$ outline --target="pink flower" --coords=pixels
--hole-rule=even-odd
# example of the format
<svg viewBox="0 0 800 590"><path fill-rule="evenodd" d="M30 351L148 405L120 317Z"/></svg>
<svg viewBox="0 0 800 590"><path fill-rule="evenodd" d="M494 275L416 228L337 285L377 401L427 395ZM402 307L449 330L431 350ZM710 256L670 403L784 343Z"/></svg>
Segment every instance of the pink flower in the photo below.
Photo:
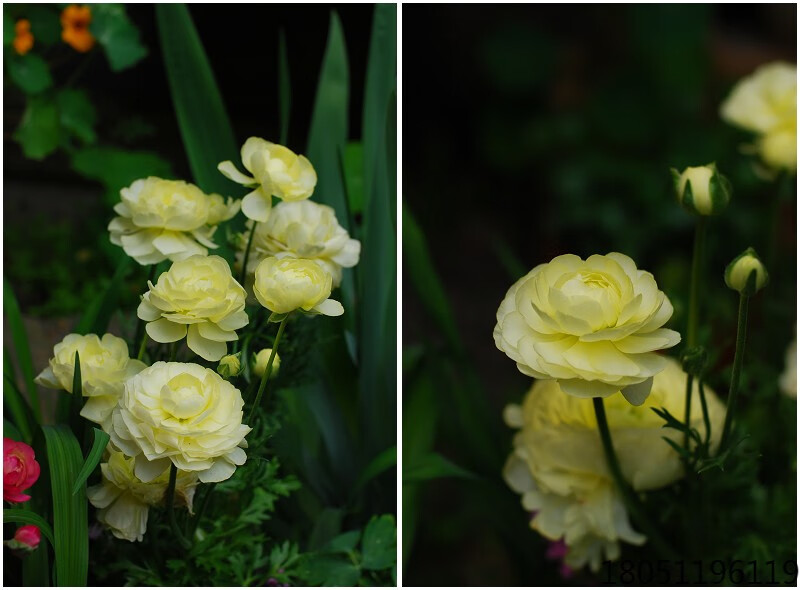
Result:
<svg viewBox="0 0 800 590"><path fill-rule="evenodd" d="M564 561L569 549L563 539L549 543L545 555L546 559L551 560L560 561L559 569L559 573L563 579L570 579L574 574L574 572Z"/></svg>
<svg viewBox="0 0 800 590"><path fill-rule="evenodd" d="M41 540L41 533L39 528L34 525L26 525L19 528L14 535L14 540L29 550L33 550L37 548Z"/></svg>
<svg viewBox="0 0 800 590"><path fill-rule="evenodd" d="M5 501L16 503L28 501L32 496L22 493L36 482L40 474L40 466L36 460L33 449L25 443L15 441L9 438L3 438L3 496Z"/></svg>

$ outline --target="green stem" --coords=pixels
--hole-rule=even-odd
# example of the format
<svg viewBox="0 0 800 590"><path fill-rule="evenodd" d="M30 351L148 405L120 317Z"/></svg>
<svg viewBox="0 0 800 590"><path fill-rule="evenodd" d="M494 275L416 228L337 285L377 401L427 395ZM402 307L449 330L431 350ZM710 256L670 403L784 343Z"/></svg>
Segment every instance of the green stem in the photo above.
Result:
<svg viewBox="0 0 800 590"><path fill-rule="evenodd" d="M706 216L698 216L695 231L690 284L689 305L687 317L686 342L686 350L697 345L698 320L700 301L700 290L701 276L706 230ZM692 395L692 384L693 378L689 374L687 381L685 404L685 425L690 426ZM689 437L688 432L684 434L684 448L689 449Z"/></svg>
<svg viewBox="0 0 800 590"><path fill-rule="evenodd" d="M266 368L262 376L257 395L249 414L247 422L248 425L252 424L252 419L256 409L259 405L263 393L272 371L273 364L278 348L279 343L284 330L285 326L290 314L287 314L281 321L279 327Z"/></svg>
<svg viewBox="0 0 800 590"><path fill-rule="evenodd" d="M691 405L693 381L694 377L690 372L687 376L685 398L685 410L684 423L689 427L691 427L690 421L691 417ZM683 447L688 451L689 449L689 433L687 429L684 433Z"/></svg>
<svg viewBox="0 0 800 590"><path fill-rule="evenodd" d="M629 512L638 526L648 538L660 557L665 557L671 559L676 558L677 554L669 546L647 516L645 509L638 497L624 478L614 449L604 407L603 399L596 396L593 400L595 413L607 464L618 489L621 493L625 504Z"/></svg>
<svg viewBox="0 0 800 590"><path fill-rule="evenodd" d="M196 516L191 526L190 530L189 539L193 542L197 528L202 517L209 502L210 497L217 483L210 483L199 505Z"/></svg>
<svg viewBox="0 0 800 590"><path fill-rule="evenodd" d="M243 287L245 286L245 282L247 273L247 268L253 239L258 222L253 219L253 224L250 231L247 244L244 255L242 268L241 270L239 283Z"/></svg>
<svg viewBox="0 0 800 590"><path fill-rule="evenodd" d="M700 398L705 429L705 442L707 445L711 437L711 431L710 416L708 410L702 377L701 374L698 378L698 382Z"/></svg>
<svg viewBox="0 0 800 590"><path fill-rule="evenodd" d="M740 293L737 332L737 336L735 353L727 404L726 415L719 450L720 453L725 450L729 438L738 397L739 387L739 381L742 363L745 350L747 323L748 301L749 297Z"/></svg>
<svg viewBox="0 0 800 590"><path fill-rule="evenodd" d="M177 468L173 462L170 468L169 482L167 492L167 512L169 524L175 537L178 542L184 549L188 549L191 547L191 543L183 536L178 526L174 510L174 499L177 474Z"/></svg>
<svg viewBox="0 0 800 590"><path fill-rule="evenodd" d="M147 341L148 341L148 337L146 329L143 334L137 357L138 360L142 361L145 353Z"/></svg>

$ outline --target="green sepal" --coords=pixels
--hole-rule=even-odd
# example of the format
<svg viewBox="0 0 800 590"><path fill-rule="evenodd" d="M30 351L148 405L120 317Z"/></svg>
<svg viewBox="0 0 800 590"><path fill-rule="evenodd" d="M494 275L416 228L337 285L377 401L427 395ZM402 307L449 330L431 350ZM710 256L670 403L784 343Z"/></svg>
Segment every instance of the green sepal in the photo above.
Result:
<svg viewBox="0 0 800 590"><path fill-rule="evenodd" d="M273 323L279 323L285 319L289 314L290 313L284 313L280 314L275 312L272 312L268 319L268 322Z"/></svg>
<svg viewBox="0 0 800 590"><path fill-rule="evenodd" d="M717 215L726 209L729 202L732 190L732 186L729 180L718 171L716 164L713 162L707 166L712 167L713 173L709 183L709 192L712 204L710 215Z"/></svg>

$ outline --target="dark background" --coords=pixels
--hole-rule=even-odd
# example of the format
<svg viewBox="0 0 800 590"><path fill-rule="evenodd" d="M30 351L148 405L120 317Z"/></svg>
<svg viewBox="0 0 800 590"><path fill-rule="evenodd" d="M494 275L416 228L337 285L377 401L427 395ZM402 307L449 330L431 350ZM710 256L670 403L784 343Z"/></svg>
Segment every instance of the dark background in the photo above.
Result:
<svg viewBox="0 0 800 590"><path fill-rule="evenodd" d="M732 182L735 191L728 211L710 222L702 338L711 345L715 390L724 393L732 358L737 298L723 283L724 266L750 244L770 261L771 289L751 312L750 351L775 376L781 371L795 321L796 285L796 204L793 192L776 201L776 184L760 180L738 147L750 137L720 120L719 107L735 81L772 60L796 61L796 5L585 5L404 6L403 71L403 200L422 227L470 361L489 399L492 415L485 417L507 456L512 432L501 423L501 407L520 398L530 383L494 345L492 338L496 309L507 289L523 272L562 253L588 254L618 251L632 256L639 267L651 271L676 308L670 326L683 332L694 220L674 202L669 169L715 161ZM513 537L500 530L501 512L497 506L479 506L483 498L467 480L439 479L425 488L414 548L405 569L405 585L499 585L560 583L553 564L542 559L543 545L535 533ZM429 357L447 346L422 306L407 269L416 261L404 258L403 346L422 345ZM445 425L437 436L437 449L460 465L478 468L462 441L472 436L453 409L463 392L444 387L436 391ZM515 502L521 524L527 519L516 496L509 492L507 502Z"/></svg>

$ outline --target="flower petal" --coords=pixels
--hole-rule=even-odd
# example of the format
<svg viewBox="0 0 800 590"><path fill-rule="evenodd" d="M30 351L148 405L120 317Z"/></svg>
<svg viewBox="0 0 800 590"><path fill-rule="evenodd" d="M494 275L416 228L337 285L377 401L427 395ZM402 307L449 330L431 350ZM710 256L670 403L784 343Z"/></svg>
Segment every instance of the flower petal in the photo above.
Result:
<svg viewBox="0 0 800 590"><path fill-rule="evenodd" d="M260 189L256 189L244 197L241 204L241 209L246 217L258 222L265 222L268 220L272 204L272 197L264 195Z"/></svg>
<svg viewBox="0 0 800 590"><path fill-rule="evenodd" d="M173 323L163 317L157 321L146 323L146 331L150 338L159 343L169 343L178 341L187 335L187 329L186 325Z"/></svg>
<svg viewBox="0 0 800 590"><path fill-rule="evenodd" d="M218 164L217 168L225 177L234 182L245 186L249 186L256 183L255 179L240 172L231 161L225 161Z"/></svg>

